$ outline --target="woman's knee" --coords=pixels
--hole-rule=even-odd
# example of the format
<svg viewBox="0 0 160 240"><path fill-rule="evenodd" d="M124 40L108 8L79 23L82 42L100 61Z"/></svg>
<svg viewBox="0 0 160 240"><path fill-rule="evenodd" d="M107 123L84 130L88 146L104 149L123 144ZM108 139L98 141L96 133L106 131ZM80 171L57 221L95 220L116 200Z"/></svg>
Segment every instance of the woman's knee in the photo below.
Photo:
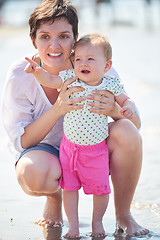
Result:
<svg viewBox="0 0 160 240"><path fill-rule="evenodd" d="M126 119L123 119L113 122L109 130L108 144L112 146L117 146L115 145L122 146L126 146L132 150L134 151L138 148L136 147L141 148L142 146L142 139L140 134L138 130L133 123Z"/></svg>
<svg viewBox="0 0 160 240"><path fill-rule="evenodd" d="M33 161L33 156L30 156L33 154L26 154L26 156L22 157L18 163L16 168L17 178L19 183L24 190L35 193L47 191L46 189L52 188L54 192L54 189L58 189L58 179L60 178L61 174L61 169L59 161L55 156L51 156L51 154L50 153L48 157L46 153L44 159L41 154L41 159L36 158L35 157ZM53 186L48 186L48 184L52 185Z"/></svg>

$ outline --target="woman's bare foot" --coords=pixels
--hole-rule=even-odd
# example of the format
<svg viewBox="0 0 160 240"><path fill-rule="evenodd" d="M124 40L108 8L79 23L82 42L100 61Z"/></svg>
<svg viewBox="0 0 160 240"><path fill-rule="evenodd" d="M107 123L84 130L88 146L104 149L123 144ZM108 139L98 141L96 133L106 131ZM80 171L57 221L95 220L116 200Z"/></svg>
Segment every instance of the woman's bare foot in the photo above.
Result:
<svg viewBox="0 0 160 240"><path fill-rule="evenodd" d="M92 230L91 237L100 238L104 238L106 235L104 230L103 225L101 221L97 222L92 222Z"/></svg>
<svg viewBox="0 0 160 240"><path fill-rule="evenodd" d="M128 215L120 217L117 221L116 226L115 236L116 235L117 235L121 233L124 233L129 236L138 236L145 235L149 233L149 230L142 227L138 224L136 222L132 216L133 215L129 214Z"/></svg>
<svg viewBox="0 0 160 240"><path fill-rule="evenodd" d="M62 226L63 222L62 217L62 197L61 190L56 193L52 195L54 196L47 197L47 200L45 206L43 215L36 223L41 226L43 226L43 227L47 225L48 226Z"/></svg>

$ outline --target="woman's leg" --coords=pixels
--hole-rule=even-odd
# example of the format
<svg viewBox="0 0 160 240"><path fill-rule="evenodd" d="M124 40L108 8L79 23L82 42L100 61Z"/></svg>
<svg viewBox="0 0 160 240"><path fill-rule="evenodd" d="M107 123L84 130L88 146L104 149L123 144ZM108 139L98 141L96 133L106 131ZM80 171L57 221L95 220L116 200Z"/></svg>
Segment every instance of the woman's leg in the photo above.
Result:
<svg viewBox="0 0 160 240"><path fill-rule="evenodd" d="M102 220L107 208L109 199L109 195L107 194L105 195L93 195L93 208L92 225L92 232L91 236L94 237L98 237L98 238L106 236L105 235L105 229L104 231Z"/></svg>
<svg viewBox="0 0 160 240"><path fill-rule="evenodd" d="M123 230L129 235L138 235L147 234L149 231L146 229L139 226L133 218L130 212L131 203L133 198L134 194L139 178L141 170L142 160L142 142L141 137L138 131L134 125L129 121L125 119L122 119L110 124L109 131L110 131L110 135L107 140L108 145L110 154L110 158L111 176L113 184L114 190L114 195L116 218L117 226L117 230Z"/></svg>
<svg viewBox="0 0 160 240"><path fill-rule="evenodd" d="M69 222L69 230L65 237L70 238L79 238L79 228L78 211L78 191L67 191L63 190L63 201L64 207L66 214L67 217Z"/></svg>
<svg viewBox="0 0 160 240"><path fill-rule="evenodd" d="M57 157L47 152L39 150L35 150L26 153L18 162L16 168L16 172L18 181L24 192L30 195L35 196L46 196L47 198L43 216L37 223L42 226L47 224L52 225L56 224L61 225L62 223L62 195L60 187L58 185L58 180L61 175L61 167L59 161Z"/></svg>

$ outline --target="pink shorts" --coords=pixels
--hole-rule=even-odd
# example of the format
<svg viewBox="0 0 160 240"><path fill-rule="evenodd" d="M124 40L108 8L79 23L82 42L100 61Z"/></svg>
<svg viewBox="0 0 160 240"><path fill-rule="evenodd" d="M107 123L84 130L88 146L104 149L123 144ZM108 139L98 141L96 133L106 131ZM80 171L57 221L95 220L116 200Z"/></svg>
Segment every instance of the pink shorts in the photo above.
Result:
<svg viewBox="0 0 160 240"><path fill-rule="evenodd" d="M60 148L60 160L62 168L62 175L60 179L59 184L62 189L69 191L74 191L79 190L82 186L85 194L89 194L102 195L108 194L111 192L109 184L109 166L108 147L105 140L99 144L93 145L81 145L75 144L70 141L66 138L64 134L63 135Z"/></svg>

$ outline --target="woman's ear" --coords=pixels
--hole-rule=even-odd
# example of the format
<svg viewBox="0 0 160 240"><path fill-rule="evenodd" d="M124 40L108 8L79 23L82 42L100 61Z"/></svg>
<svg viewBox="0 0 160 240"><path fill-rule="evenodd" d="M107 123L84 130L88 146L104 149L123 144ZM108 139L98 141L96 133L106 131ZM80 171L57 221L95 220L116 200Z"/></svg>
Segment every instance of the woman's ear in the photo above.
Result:
<svg viewBox="0 0 160 240"><path fill-rule="evenodd" d="M107 60L106 63L105 68L105 72L109 71L112 65L112 60Z"/></svg>
<svg viewBox="0 0 160 240"><path fill-rule="evenodd" d="M77 33L75 41L79 40L78 39L79 33Z"/></svg>
<svg viewBox="0 0 160 240"><path fill-rule="evenodd" d="M79 34L77 34L75 40L72 45L72 49L74 46L74 45L78 38Z"/></svg>
<svg viewBox="0 0 160 240"><path fill-rule="evenodd" d="M34 38L33 40L33 38L32 36L31 38L31 42L32 40L33 45L35 48L36 50L37 48Z"/></svg>

